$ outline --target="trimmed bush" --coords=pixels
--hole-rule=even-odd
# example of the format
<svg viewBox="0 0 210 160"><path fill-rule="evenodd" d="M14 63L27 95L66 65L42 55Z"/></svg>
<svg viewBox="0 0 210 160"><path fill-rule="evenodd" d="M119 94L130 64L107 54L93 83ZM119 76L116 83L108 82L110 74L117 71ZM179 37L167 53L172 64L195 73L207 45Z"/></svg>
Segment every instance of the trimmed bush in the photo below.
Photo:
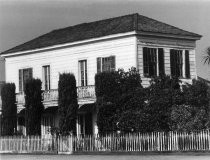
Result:
<svg viewBox="0 0 210 160"><path fill-rule="evenodd" d="M59 126L61 134L67 135L65 134L70 134L70 132L75 134L76 132L76 119L78 107L77 96L76 80L74 75L70 73L62 73L64 74L60 74L59 78L58 89L59 98L58 103L58 110L60 115Z"/></svg>
<svg viewBox="0 0 210 160"><path fill-rule="evenodd" d="M136 89L142 88L140 75L136 69L135 68L131 68L128 72L126 72L122 69L117 70L119 71L109 72L104 72L96 74L95 79L96 94L97 100L97 105L98 111L97 122L99 129L99 133L104 134L104 133L108 133L116 131L118 128L119 120L121 112L123 112L122 107L123 109L122 105L128 101L130 96L134 93L135 93Z"/></svg>
<svg viewBox="0 0 210 160"><path fill-rule="evenodd" d="M14 83L7 83L5 84L4 84L1 91L2 105L2 135L14 135L16 131L17 127L17 110L16 101L15 88L16 88Z"/></svg>
<svg viewBox="0 0 210 160"><path fill-rule="evenodd" d="M42 95L41 84L41 80L39 79L31 79L26 82L26 83L24 91L25 95L25 101L26 113L25 117L26 125L26 134L29 135L41 135L41 116L43 112L44 108L42 102Z"/></svg>

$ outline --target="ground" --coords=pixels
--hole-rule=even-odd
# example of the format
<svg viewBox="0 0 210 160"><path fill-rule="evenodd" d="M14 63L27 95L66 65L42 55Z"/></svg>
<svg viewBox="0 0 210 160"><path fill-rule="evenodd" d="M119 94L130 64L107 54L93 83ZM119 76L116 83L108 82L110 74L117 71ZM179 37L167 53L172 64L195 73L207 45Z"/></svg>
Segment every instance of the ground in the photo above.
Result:
<svg viewBox="0 0 210 160"><path fill-rule="evenodd" d="M6 155L2 154L4 155L0 155L0 160L42 160L96 160L100 159L101 160L208 160L210 159L210 155Z"/></svg>

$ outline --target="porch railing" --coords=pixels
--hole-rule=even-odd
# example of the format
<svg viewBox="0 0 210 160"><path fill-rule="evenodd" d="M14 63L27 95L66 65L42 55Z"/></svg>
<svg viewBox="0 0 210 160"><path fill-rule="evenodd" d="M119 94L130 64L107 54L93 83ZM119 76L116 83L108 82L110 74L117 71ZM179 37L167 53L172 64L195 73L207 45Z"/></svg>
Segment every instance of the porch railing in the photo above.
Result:
<svg viewBox="0 0 210 160"><path fill-rule="evenodd" d="M95 99L96 95L95 97L95 87L94 85L91 85L87 86L77 87L77 91L78 99ZM42 95L43 97L43 102L47 102L56 101L58 100L58 90L56 89L50 89L52 90L44 91ZM17 95L16 93L16 98L17 104L25 104L25 100L24 93L18 93Z"/></svg>

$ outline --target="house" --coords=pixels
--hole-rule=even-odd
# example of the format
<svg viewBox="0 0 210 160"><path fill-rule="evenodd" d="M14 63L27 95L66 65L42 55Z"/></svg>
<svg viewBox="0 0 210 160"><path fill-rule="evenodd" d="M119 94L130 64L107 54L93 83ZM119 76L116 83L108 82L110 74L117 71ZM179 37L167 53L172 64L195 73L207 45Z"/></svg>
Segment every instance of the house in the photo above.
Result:
<svg viewBox="0 0 210 160"><path fill-rule="evenodd" d="M6 72L6 82L14 82L16 86L18 113L19 117L18 120L19 130L24 129L24 95L23 91L26 80L32 77L42 79L43 98L43 102L45 109L42 119L42 135L48 134L49 127L58 126L58 122L59 116L57 112L58 101L58 83L59 73L68 72L72 72L76 76L79 108L77 123L77 134L93 134L97 132L95 101L96 101L94 82L94 77L97 72L114 70L121 68L127 70L133 66L139 69L142 79L142 83L145 87L149 85L149 81L152 76L157 76L162 73L169 75L179 76L183 82L191 83L193 78L197 78L196 69L195 54L196 40L200 40L201 36L158 21L138 14L133 14L92 22L88 23L84 23L53 31L20 45L6 51L0 54L5 58Z"/></svg>

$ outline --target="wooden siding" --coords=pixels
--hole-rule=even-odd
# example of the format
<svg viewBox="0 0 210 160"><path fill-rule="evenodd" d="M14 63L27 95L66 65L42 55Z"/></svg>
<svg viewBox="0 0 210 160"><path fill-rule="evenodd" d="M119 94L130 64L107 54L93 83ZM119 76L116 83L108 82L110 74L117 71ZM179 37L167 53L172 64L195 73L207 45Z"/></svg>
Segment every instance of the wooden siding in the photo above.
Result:
<svg viewBox="0 0 210 160"><path fill-rule="evenodd" d="M148 37L138 37L137 46L138 67L142 80L142 84L145 88L146 87L151 83L148 82L152 79L144 77L143 64L143 47L163 48L164 50L164 55L165 71L166 75L170 75L171 74L170 63L170 49L179 49L183 50L183 58L184 56L184 50L189 50L190 70L190 75L191 79L182 79L183 82L191 83L192 81L192 79L197 78L196 71L195 51L195 41L185 40L181 40L165 38L158 38L152 37L154 38Z"/></svg>
<svg viewBox="0 0 210 160"><path fill-rule="evenodd" d="M28 54L22 55L6 58L6 81L15 83L17 88L16 92L18 92L19 85L18 81L18 70L20 69L32 67L33 69L33 77L42 79L42 66L46 65L50 65L51 79L51 89L56 89L57 87L59 77L59 73L67 72L71 72L75 74L76 79L78 80L78 65L78 61L85 59L87 60L88 80L88 85L94 85L94 78L96 71L96 57L104 57L114 55L116 56L116 69L120 68L124 68L126 70L131 67L136 65L136 47L135 49L136 41L136 36L131 37L126 37L118 39L115 39L98 42L70 47L61 49L43 52L32 54ZM77 86L78 82L77 80Z"/></svg>

